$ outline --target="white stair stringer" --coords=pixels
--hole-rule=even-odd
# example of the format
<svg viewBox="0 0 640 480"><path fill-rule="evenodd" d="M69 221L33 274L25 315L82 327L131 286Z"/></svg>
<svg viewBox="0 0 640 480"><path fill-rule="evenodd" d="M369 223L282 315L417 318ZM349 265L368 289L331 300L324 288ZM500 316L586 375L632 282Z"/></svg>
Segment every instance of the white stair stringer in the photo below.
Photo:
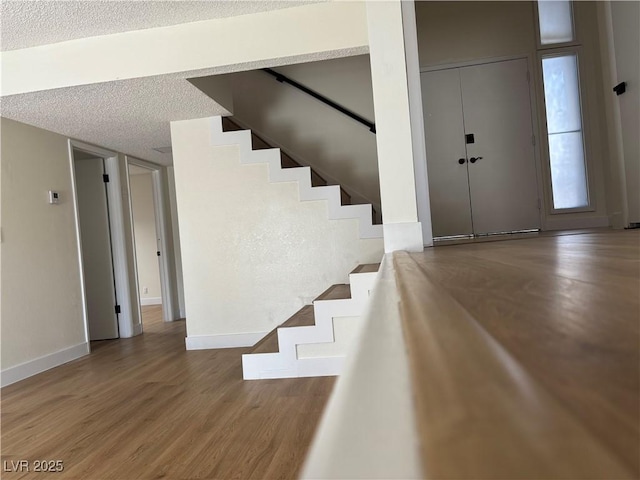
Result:
<svg viewBox="0 0 640 480"><path fill-rule="evenodd" d="M346 219L358 219L360 238L383 238L383 230L382 225L372 224L372 206L368 204L348 205L341 205L340 187L336 185L313 187L311 183L311 168L305 167L281 168L281 153L279 148L252 150L251 130L243 130L224 132L222 128L222 116L211 117L211 144L215 146L238 145L240 152L240 163L247 164L267 163L269 172L269 181L274 183L281 182L297 182L299 187L299 201L327 200L328 204L328 217L333 220Z"/></svg>
<svg viewBox="0 0 640 480"><path fill-rule="evenodd" d="M335 341L334 334L334 319L342 317L359 317L351 320L357 322L362 315L369 301L370 292L374 287L378 272L354 273L349 275L351 290L351 298L345 299L315 300L313 304L314 310L315 326L281 327L277 329L279 353L266 353L244 354L242 358L244 380L323 376L340 375L349 346L336 355L300 358L297 347L301 345L318 344L329 344Z"/></svg>

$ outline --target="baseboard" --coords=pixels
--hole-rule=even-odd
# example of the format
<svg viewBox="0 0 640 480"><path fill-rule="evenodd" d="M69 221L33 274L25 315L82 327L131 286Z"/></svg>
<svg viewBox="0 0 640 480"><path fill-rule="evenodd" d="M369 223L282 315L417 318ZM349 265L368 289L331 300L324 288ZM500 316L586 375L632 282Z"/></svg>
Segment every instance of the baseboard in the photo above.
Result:
<svg viewBox="0 0 640 480"><path fill-rule="evenodd" d="M420 222L408 222L406 223L397 223L383 224L385 253L390 253L396 251L420 252L424 249L422 234L422 227Z"/></svg>
<svg viewBox="0 0 640 480"><path fill-rule="evenodd" d="M560 216L556 216L559 218L547 218L545 222L545 230L549 231L558 230L565 230L578 229L593 228L610 227L610 221L608 216L603 216L579 218L563 218Z"/></svg>
<svg viewBox="0 0 640 480"><path fill-rule="evenodd" d="M133 336L135 336L139 335L143 333L143 327L142 323L140 323L133 326Z"/></svg>
<svg viewBox="0 0 640 480"><path fill-rule="evenodd" d="M256 332L254 333L224 334L220 335L205 335L187 336L185 340L186 348L188 350L215 349L226 348L248 347L254 345L270 332Z"/></svg>
<svg viewBox="0 0 640 480"><path fill-rule="evenodd" d="M161 305L162 303L162 298L160 297L152 297L148 298L140 298L140 306L157 305Z"/></svg>
<svg viewBox="0 0 640 480"><path fill-rule="evenodd" d="M85 342L80 344L46 355L12 367L7 368L1 371L1 378L0 385L3 387L14 383L81 357L90 353L89 343Z"/></svg>

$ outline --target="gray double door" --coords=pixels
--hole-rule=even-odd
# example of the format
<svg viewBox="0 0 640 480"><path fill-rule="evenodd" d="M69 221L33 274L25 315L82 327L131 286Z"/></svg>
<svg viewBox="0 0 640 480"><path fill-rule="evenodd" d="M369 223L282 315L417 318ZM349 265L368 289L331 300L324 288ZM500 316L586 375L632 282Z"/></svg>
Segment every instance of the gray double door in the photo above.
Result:
<svg viewBox="0 0 640 480"><path fill-rule="evenodd" d="M526 58L471 66L426 72L421 75L426 146L433 233L435 237L482 234L538 229L540 224L527 63Z"/></svg>

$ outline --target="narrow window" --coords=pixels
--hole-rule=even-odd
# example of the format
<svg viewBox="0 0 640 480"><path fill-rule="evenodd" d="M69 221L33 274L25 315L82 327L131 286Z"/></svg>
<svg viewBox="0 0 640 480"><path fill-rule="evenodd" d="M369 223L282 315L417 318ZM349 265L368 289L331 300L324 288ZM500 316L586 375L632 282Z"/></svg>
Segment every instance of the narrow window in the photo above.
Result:
<svg viewBox="0 0 640 480"><path fill-rule="evenodd" d="M540 33L540 41L541 45L557 44L571 42L574 38L572 11L571 1L551 1L542 0L538 2L539 27Z"/></svg>
<svg viewBox="0 0 640 480"><path fill-rule="evenodd" d="M580 102L580 95L578 75L578 60L576 54L542 56L543 79L552 187L554 209L565 209L585 207L589 205Z"/></svg>

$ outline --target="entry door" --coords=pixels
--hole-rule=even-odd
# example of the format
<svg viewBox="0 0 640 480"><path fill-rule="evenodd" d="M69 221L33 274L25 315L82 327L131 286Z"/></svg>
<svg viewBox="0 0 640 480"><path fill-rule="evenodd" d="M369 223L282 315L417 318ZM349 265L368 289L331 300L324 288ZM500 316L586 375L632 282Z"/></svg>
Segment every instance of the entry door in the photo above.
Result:
<svg viewBox="0 0 640 480"><path fill-rule="evenodd" d="M119 338L117 313L115 312L116 300L109 223L108 204L105 184L103 179L104 169L104 160L99 158L79 159L74 160L80 228L89 332L89 340L99 340Z"/></svg>
<svg viewBox="0 0 640 480"><path fill-rule="evenodd" d="M527 60L522 59L425 73L422 79L428 166L434 236L495 233L539 228L539 214L529 93Z"/></svg>
<svg viewBox="0 0 640 480"><path fill-rule="evenodd" d="M459 68L422 73L422 91L424 122L433 234L437 237L455 235L468 235L473 233L468 175L462 100L460 88L460 75Z"/></svg>

